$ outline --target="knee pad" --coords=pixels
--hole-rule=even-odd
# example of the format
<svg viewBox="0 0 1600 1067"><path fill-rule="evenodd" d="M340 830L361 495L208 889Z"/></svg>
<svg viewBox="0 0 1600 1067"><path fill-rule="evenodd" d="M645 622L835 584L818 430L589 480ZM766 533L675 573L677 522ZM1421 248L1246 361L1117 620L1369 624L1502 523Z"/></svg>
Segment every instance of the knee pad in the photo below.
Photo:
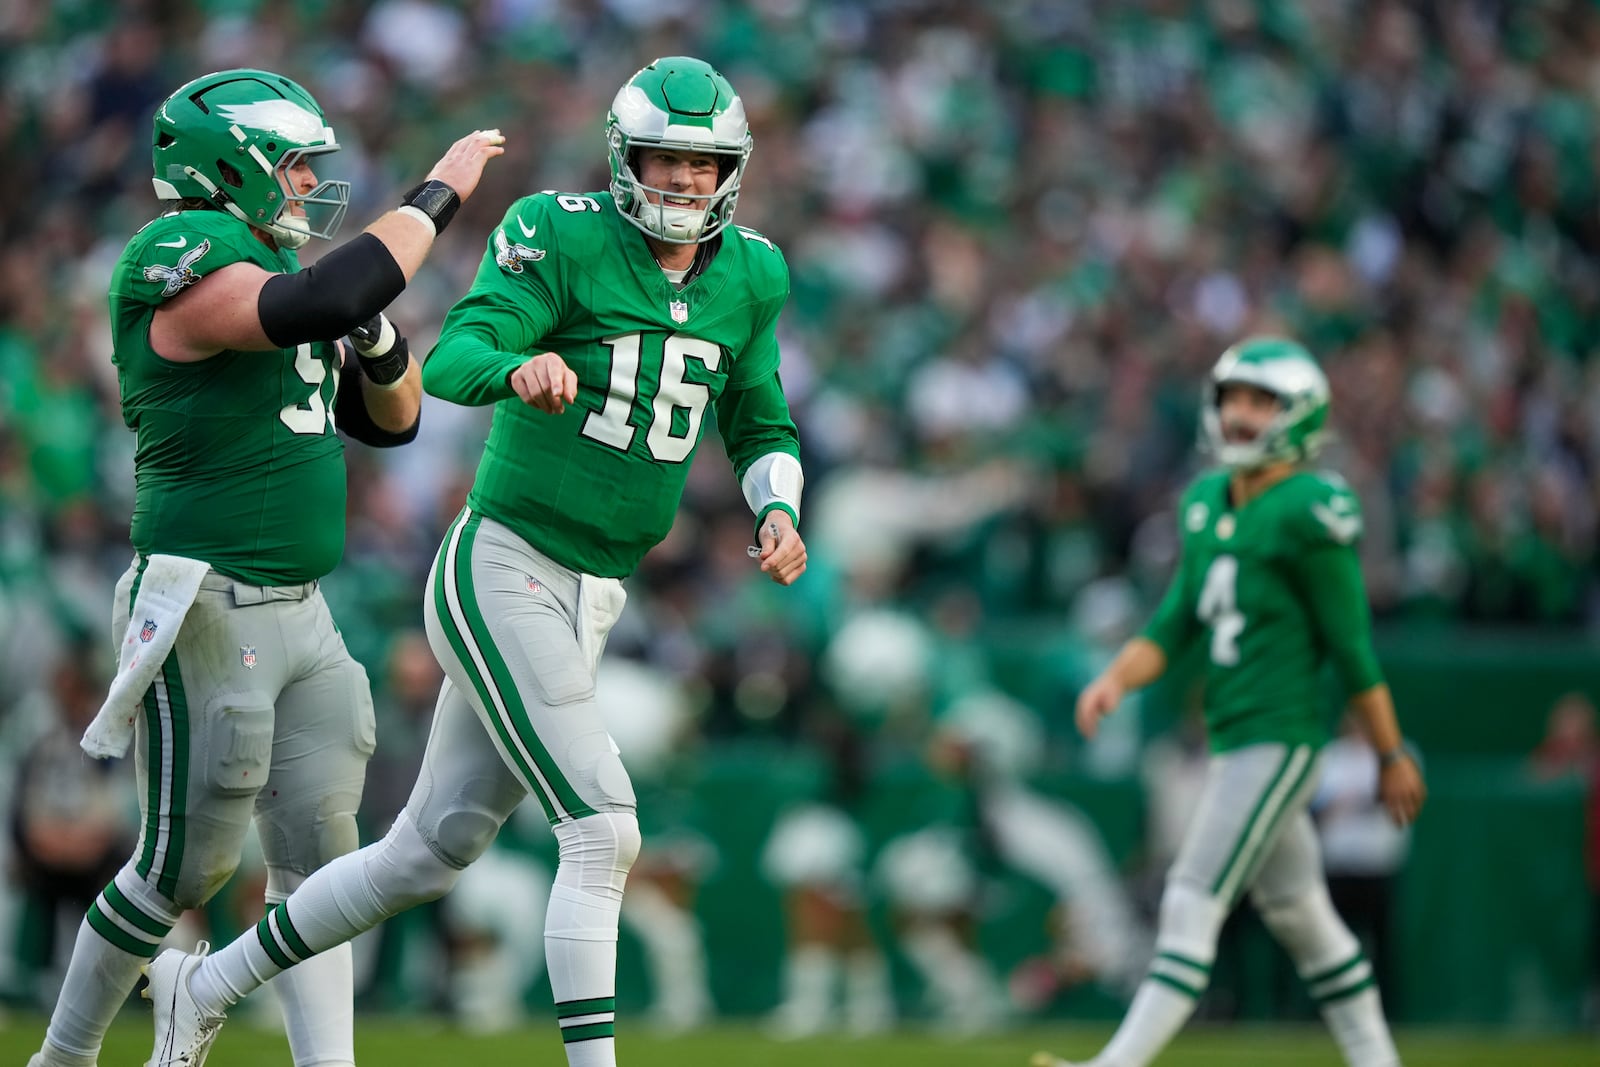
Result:
<svg viewBox="0 0 1600 1067"><path fill-rule="evenodd" d="M603 812L555 825L553 829L559 845L559 863L555 884L620 901L627 874L638 855L642 842L636 816L630 811Z"/></svg>
<svg viewBox="0 0 1600 1067"><path fill-rule="evenodd" d="M368 862L372 883L383 897L383 906L396 912L445 895L456 884L461 869L444 858L402 812Z"/></svg>
<svg viewBox="0 0 1600 1067"><path fill-rule="evenodd" d="M568 761L574 777L574 784L585 798L592 798L591 805L602 811L635 811L637 804L636 795L629 775L610 736L603 731L591 731L573 740L568 748Z"/></svg>
<svg viewBox="0 0 1600 1067"><path fill-rule="evenodd" d="M463 868L474 862L486 851L497 835L501 821L485 810L473 807L462 807L442 813L432 827L417 827L437 856L453 867Z"/></svg>
<svg viewBox="0 0 1600 1067"><path fill-rule="evenodd" d="M1334 908L1325 885L1320 883L1291 897L1272 900L1252 899L1265 925L1290 955L1301 975L1311 975L1350 959L1359 952L1359 943Z"/></svg>

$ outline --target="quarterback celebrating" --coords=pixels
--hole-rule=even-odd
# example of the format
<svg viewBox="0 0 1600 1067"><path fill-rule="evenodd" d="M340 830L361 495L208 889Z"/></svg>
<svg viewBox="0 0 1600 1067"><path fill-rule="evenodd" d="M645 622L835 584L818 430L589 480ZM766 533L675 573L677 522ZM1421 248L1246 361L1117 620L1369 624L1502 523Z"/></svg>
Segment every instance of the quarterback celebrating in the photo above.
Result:
<svg viewBox="0 0 1600 1067"><path fill-rule="evenodd" d="M138 555L116 588L115 632L122 645L120 673L83 746L96 756L121 755L133 740L142 814L139 850L90 907L77 938L63 989L33 1067L92 1067L111 1020L182 911L203 905L232 874L254 816L268 872L267 903L279 903L318 866L358 846L355 815L375 737L367 675L345 648L317 586L344 549L346 474L338 428L366 444L391 447L415 437L421 374L381 311L403 290L456 205L474 191L486 161L502 152L498 133L475 132L454 144L402 206L302 272L294 250L337 231L348 199L348 183L318 179L312 167L339 147L318 103L298 84L270 71L229 70L197 78L168 97L154 116L154 191L172 207L133 236L115 267L108 300L124 420L137 435L136 500L130 536ZM295 1064L353 1064L351 962L348 953L330 954L279 990Z"/></svg>
<svg viewBox="0 0 1600 1067"><path fill-rule="evenodd" d="M1080 695L1075 713L1080 731L1090 738L1128 691L1150 684L1193 640L1205 642L1204 712L1213 754L1206 786L1165 884L1154 961L1116 1035L1086 1067L1146 1067L1183 1026L1208 983L1221 924L1246 890L1269 930L1288 951L1351 1067L1393 1067L1399 1063L1367 959L1330 902L1307 804L1315 784L1319 748L1327 736L1319 674L1330 659L1379 753L1381 800L1402 826L1415 818L1426 796L1421 776L1402 744L1391 698L1372 649L1367 603L1355 546L1361 530L1360 507L1342 479L1302 468L1318 451L1328 413L1329 384L1309 352L1293 341L1259 336L1226 351L1210 375L1203 412L1203 439L1223 469L1201 474L1183 495L1178 512L1182 542L1180 564L1154 619ZM1040 1052L1034 1067L1069 1067L1066 1062Z"/></svg>
<svg viewBox="0 0 1600 1067"><path fill-rule="evenodd" d="M806 552L796 530L803 481L795 430L779 380L775 324L789 288L785 261L770 239L731 223L751 145L742 103L722 76L699 59L659 58L617 93L604 130L611 161L610 193L534 195L516 201L493 233L475 283L449 314L423 375L426 391L459 404L495 404L493 427L466 507L448 530L428 582L424 611L430 642L446 673L418 783L386 838L322 869L251 931L211 956L165 952L150 967L158 1065L201 1063L227 1008L262 983L406 909L446 893L526 795L537 797L554 829L560 857L546 917L545 952L569 1067L614 1066L614 994L618 917L625 878L640 846L634 790L595 704L595 667L624 599L621 581L671 526L710 404L757 524L761 571L786 586L805 570Z"/></svg>

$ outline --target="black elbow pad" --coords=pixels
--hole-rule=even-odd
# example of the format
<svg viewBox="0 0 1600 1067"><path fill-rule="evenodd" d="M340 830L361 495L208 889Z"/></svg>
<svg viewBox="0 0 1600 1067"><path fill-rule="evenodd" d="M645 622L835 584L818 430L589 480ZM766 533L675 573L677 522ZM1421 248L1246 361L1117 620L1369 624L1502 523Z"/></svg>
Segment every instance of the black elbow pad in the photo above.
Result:
<svg viewBox="0 0 1600 1067"><path fill-rule="evenodd" d="M331 341L343 336L383 310L406 288L405 273L379 238L365 233L328 253L312 266L292 274L276 274L263 285L258 299L258 314L264 334L274 344L284 348L312 341Z"/></svg>
<svg viewBox="0 0 1600 1067"><path fill-rule="evenodd" d="M410 426L400 431L389 431L377 425L367 411L362 383L363 377L357 360L351 353L343 357L341 375L334 405L335 422L337 429L348 437L371 447L386 448L408 444L416 438L420 425L420 413Z"/></svg>

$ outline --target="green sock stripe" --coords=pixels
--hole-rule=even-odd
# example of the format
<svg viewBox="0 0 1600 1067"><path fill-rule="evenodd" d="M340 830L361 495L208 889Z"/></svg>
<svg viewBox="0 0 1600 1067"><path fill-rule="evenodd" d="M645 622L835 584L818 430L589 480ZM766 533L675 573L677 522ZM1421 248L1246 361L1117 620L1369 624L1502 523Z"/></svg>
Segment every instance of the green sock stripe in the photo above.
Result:
<svg viewBox="0 0 1600 1067"><path fill-rule="evenodd" d="M158 939L164 938L171 931L171 926L149 916L141 911L111 882L105 888L101 897L112 911L132 925Z"/></svg>
<svg viewBox="0 0 1600 1067"><path fill-rule="evenodd" d="M558 1019L564 1019L584 1015L615 1011L615 996L560 1002L555 1004Z"/></svg>
<svg viewBox="0 0 1600 1067"><path fill-rule="evenodd" d="M603 1038L613 1038L615 1034L615 1025L612 1021L565 1028L561 1030L562 1039L564 1044Z"/></svg>
<svg viewBox="0 0 1600 1067"><path fill-rule="evenodd" d="M160 942L154 943L138 940L102 913L97 903L90 906L86 918L92 929L105 940L117 948L132 955L146 959L155 957Z"/></svg>
<svg viewBox="0 0 1600 1067"><path fill-rule="evenodd" d="M1326 1006L1354 996L1376 985L1376 978L1370 975L1362 980L1346 988L1338 990L1316 998L1319 1006Z"/></svg>
<svg viewBox="0 0 1600 1067"><path fill-rule="evenodd" d="M1153 972L1148 975L1149 980L1161 983L1197 1001L1201 997L1203 990L1165 974L1157 972Z"/></svg>
<svg viewBox="0 0 1600 1067"><path fill-rule="evenodd" d="M1177 953L1166 951L1162 951L1157 954L1157 959L1168 960L1186 967L1209 975L1212 968L1210 964L1204 964Z"/></svg>
<svg viewBox="0 0 1600 1067"><path fill-rule="evenodd" d="M286 902L277 905L272 912L279 932L288 948L303 961L316 954L305 942L294 928L289 918Z"/></svg>
<svg viewBox="0 0 1600 1067"><path fill-rule="evenodd" d="M1315 986L1320 985L1357 967L1365 960L1364 954L1359 949L1355 955L1343 963L1319 973L1303 979L1308 986Z"/></svg>
<svg viewBox="0 0 1600 1067"><path fill-rule="evenodd" d="M270 915L256 924L256 932L261 946L273 963L281 969L286 970L293 966L293 962L277 944L269 924Z"/></svg>

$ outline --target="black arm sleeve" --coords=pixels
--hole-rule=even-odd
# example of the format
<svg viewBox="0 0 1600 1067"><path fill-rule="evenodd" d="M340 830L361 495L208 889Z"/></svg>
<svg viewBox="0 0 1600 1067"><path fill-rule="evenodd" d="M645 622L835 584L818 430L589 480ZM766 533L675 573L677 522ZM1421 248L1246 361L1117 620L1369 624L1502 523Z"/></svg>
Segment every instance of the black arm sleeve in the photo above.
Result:
<svg viewBox="0 0 1600 1067"><path fill-rule="evenodd" d="M266 338L281 347L341 337L382 311L406 288L405 274L381 240L366 232L326 254L310 267L292 274L276 274L263 285L258 300L258 315Z"/></svg>
<svg viewBox="0 0 1600 1067"><path fill-rule="evenodd" d="M420 424L420 409L417 418L406 430L395 432L386 430L375 424L366 408L362 383L364 379L357 359L346 345L340 345L342 359L341 382L334 404L336 427L347 436L371 447L386 448L407 444L416 438Z"/></svg>

